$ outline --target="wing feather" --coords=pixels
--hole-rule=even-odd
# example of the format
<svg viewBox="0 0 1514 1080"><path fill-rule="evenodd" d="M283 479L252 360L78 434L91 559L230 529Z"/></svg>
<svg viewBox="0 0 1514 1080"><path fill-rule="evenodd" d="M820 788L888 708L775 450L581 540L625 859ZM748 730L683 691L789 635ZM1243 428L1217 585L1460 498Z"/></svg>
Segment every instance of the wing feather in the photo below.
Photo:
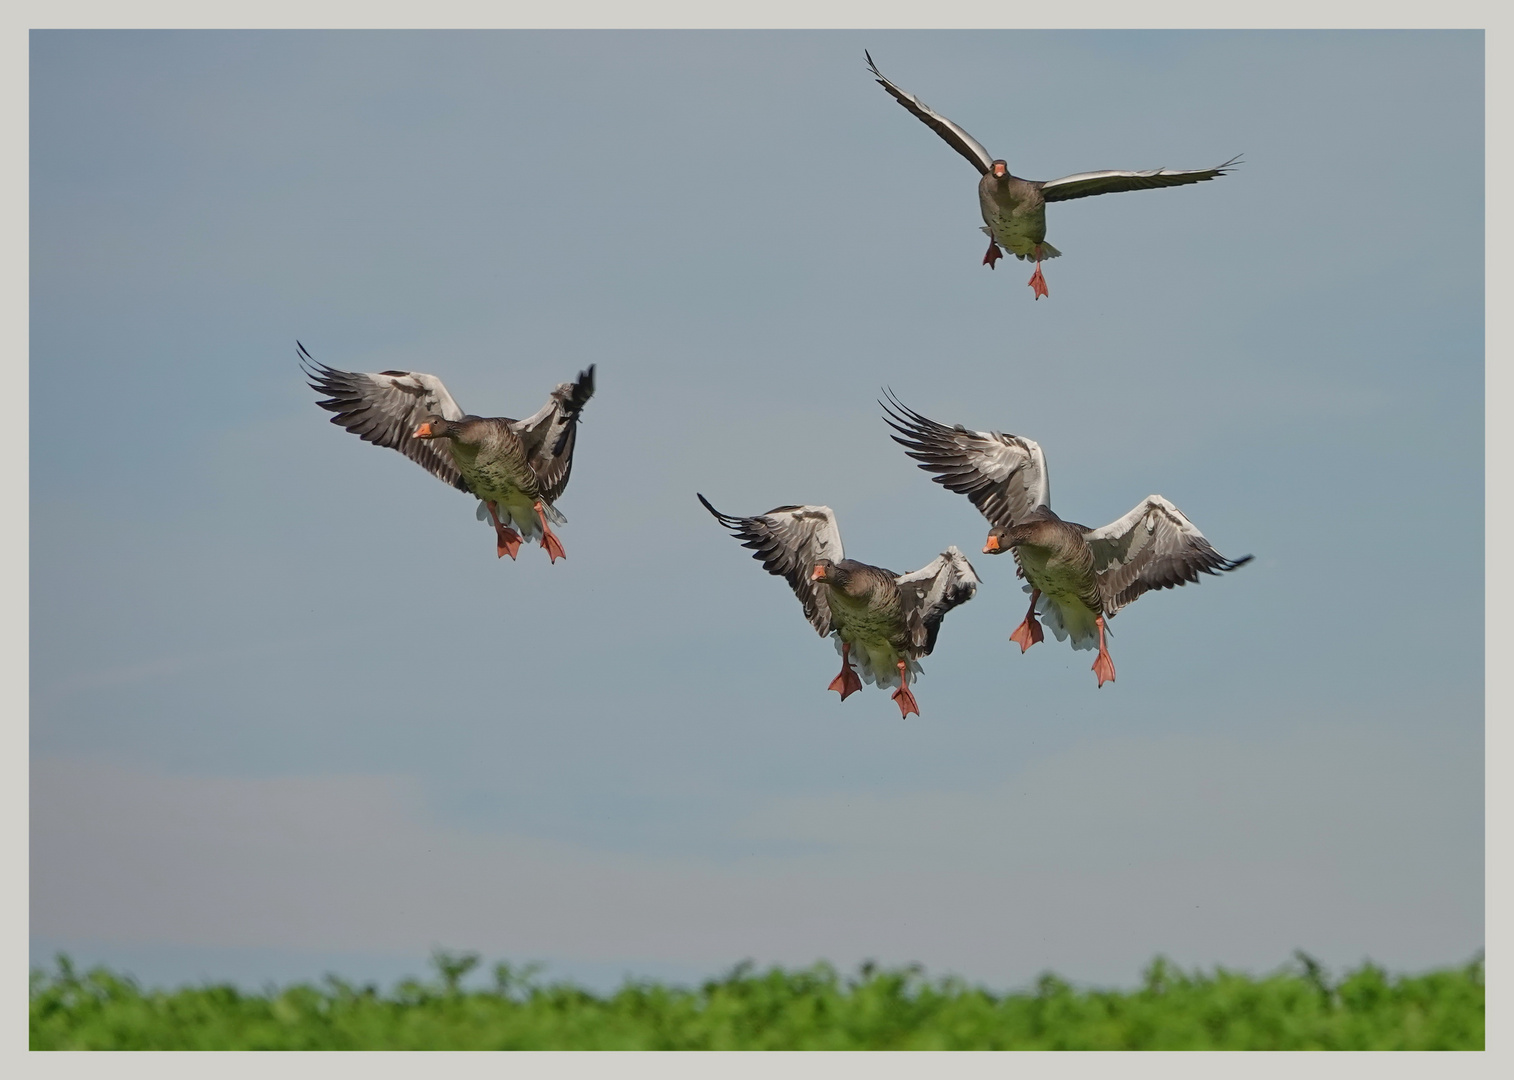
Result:
<svg viewBox="0 0 1514 1080"><path fill-rule="evenodd" d="M904 616L916 656L929 655L933 650L942 620L949 611L973 598L980 581L969 561L957 547L951 546L920 570L895 578L904 601Z"/></svg>
<svg viewBox="0 0 1514 1080"><path fill-rule="evenodd" d="M594 392L595 365L591 364L586 370L581 371L575 381L561 383L552 391L546 404L534 414L511 425L525 445L529 464L538 477L542 494L548 503L555 502L566 488L571 470L578 423L581 411Z"/></svg>
<svg viewBox="0 0 1514 1080"><path fill-rule="evenodd" d="M328 396L316 404L335 414L330 421L374 444L398 450L449 485L468 490L442 440L414 439L411 434L426 416L435 414L451 420L463 419L464 414L438 377L424 373L392 370L375 373L346 372L314 361L300 342L296 342L302 368L313 390Z"/></svg>
<svg viewBox="0 0 1514 1080"><path fill-rule="evenodd" d="M885 421L899 434L892 436L923 469L934 474L933 479L948 489L966 495L990 523L1006 529L1029 518L1039 507L1049 506L1049 485L1043 452L1036 442L1019 436L968 430L962 426L946 427L906 407L887 389L888 402L879 402L885 410Z"/></svg>
<svg viewBox="0 0 1514 1080"><path fill-rule="evenodd" d="M900 104L933 130L945 141L977 168L981 175L990 172L993 158L984 146L962 128L949 119L933 111L914 95L901 89L881 74L865 49L868 66L878 82Z"/></svg>
<svg viewBox="0 0 1514 1080"><path fill-rule="evenodd" d="M1084 534L1093 555L1095 571L1106 614L1113 614L1149 590L1171 588L1199 580L1199 573L1217 574L1237 568L1252 560L1252 555L1229 561L1214 550L1206 538L1176 506L1159 495L1151 495L1117 521Z"/></svg>
<svg viewBox="0 0 1514 1080"><path fill-rule="evenodd" d="M742 518L720 513L699 493L698 498L707 510L749 548L769 573L785 578L802 604L806 617L822 637L830 632L831 617L824 589L810 578L814 567L823 558L839 563L844 557L840 535L832 510L825 506L781 506L761 515Z"/></svg>
<svg viewBox="0 0 1514 1080"><path fill-rule="evenodd" d="M1040 189L1045 202L1063 201L1102 194L1190 184L1209 180L1230 172L1241 160L1238 156L1214 168L1199 170L1170 170L1165 168L1150 170L1110 170L1075 174L1042 183Z"/></svg>

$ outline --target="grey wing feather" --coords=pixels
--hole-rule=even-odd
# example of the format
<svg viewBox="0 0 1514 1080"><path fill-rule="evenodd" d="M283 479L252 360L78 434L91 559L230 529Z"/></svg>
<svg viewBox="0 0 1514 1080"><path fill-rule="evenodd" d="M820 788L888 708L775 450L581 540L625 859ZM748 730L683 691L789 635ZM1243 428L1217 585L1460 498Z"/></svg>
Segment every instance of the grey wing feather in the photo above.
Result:
<svg viewBox="0 0 1514 1080"><path fill-rule="evenodd" d="M430 374L393 370L376 373L345 372L314 361L300 342L296 342L302 368L313 390L328 396L316 404L335 414L330 421L374 444L398 450L448 484L464 491L468 490L442 440L413 439L412 432L430 414L454 421L465 415L438 377Z"/></svg>
<svg viewBox="0 0 1514 1080"><path fill-rule="evenodd" d="M1041 195L1046 202L1063 201L1102 194L1190 184L1209 180L1227 173L1241 161L1237 156L1215 168L1199 170L1110 170L1076 174L1041 183L1040 187Z"/></svg>
<svg viewBox="0 0 1514 1080"><path fill-rule="evenodd" d="M1216 574L1234 569L1252 560L1252 555L1230 561L1216 552L1205 537L1175 505L1158 495L1150 495L1124 517L1084 535L1093 554L1095 571L1106 614L1113 614L1149 590L1171 588L1199 580L1199 573Z"/></svg>
<svg viewBox="0 0 1514 1080"><path fill-rule="evenodd" d="M1036 442L1019 436L968 430L960 425L948 428L906 407L887 389L888 402L879 402L885 410L885 421L899 434L892 436L923 469L934 474L933 479L948 489L966 495L992 525L1008 528L1027 519L1037 508L1049 505L1049 482L1043 453Z"/></svg>
<svg viewBox="0 0 1514 1080"><path fill-rule="evenodd" d="M929 127L977 168L980 174L987 174L991 169L993 158L984 146L962 128L949 119L933 111L914 95L901 89L881 74L865 49L868 66L880 85L904 107Z"/></svg>
<svg viewBox="0 0 1514 1080"><path fill-rule="evenodd" d="M781 506L761 515L743 518L720 513L699 493L698 498L707 510L749 548L769 573L785 578L802 604L806 618L823 637L830 632L831 616L823 587L811 579L814 565L823 558L839 563L844 557L840 535L831 508L824 506Z"/></svg>
<svg viewBox="0 0 1514 1080"><path fill-rule="evenodd" d="M918 656L929 655L933 650L943 618L949 611L972 598L980 581L969 561L957 547L951 546L925 567L912 573L898 576L895 580L905 601L904 613L912 644Z"/></svg>
<svg viewBox="0 0 1514 1080"><path fill-rule="evenodd" d="M531 467L538 477L542 494L548 503L555 502L566 488L571 470L578 422L581 411L594 392L595 365L591 364L588 369L581 371L574 382L561 383L552 391L546 404L531 416L513 423L512 427L523 440Z"/></svg>

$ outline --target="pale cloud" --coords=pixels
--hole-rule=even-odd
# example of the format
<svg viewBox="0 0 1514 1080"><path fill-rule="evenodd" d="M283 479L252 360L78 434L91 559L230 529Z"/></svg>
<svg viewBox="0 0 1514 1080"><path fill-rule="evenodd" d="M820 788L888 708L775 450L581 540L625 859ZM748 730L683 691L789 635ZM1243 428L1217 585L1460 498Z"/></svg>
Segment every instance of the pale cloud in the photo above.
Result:
<svg viewBox="0 0 1514 1080"><path fill-rule="evenodd" d="M1322 735L1295 727L1248 746L1209 736L1115 739L1072 748L1000 785L977 790L776 798L735 826L733 837L785 842L795 854L724 861L635 855L513 834L465 833L438 825L417 782L398 776L235 778L174 775L59 759L33 767L32 932L50 940L102 939L121 943L421 953L438 944L501 957L617 961L649 956L713 972L745 956L796 965L824 957L847 967L868 957L927 965L1002 984L1026 980L1045 967L1095 982L1125 982L1160 950L1185 962L1271 968L1302 946L1342 965L1365 957L1409 969L1467 957L1483 943L1481 897L1445 885L1480 874L1480 791L1453 800L1419 795L1474 747L1433 751L1406 737L1378 738L1363 771L1332 777L1320 742L1360 739L1359 730Z"/></svg>

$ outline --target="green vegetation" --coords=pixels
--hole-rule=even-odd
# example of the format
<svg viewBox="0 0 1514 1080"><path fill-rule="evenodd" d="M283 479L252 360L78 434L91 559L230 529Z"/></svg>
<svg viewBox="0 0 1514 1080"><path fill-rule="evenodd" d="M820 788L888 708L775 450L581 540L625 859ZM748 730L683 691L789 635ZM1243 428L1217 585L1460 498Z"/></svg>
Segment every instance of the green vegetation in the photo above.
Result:
<svg viewBox="0 0 1514 1080"><path fill-rule="evenodd" d="M228 985L146 992L131 979L98 968L81 975L60 955L56 973L31 972L30 1045L32 1049L1420 1049L1484 1049L1484 962L1417 976L1391 977L1370 963L1332 983L1315 961L1300 952L1301 967L1258 978L1226 972L1184 974L1159 958L1145 971L1143 987L1131 992L1076 990L1053 975L1043 975L1032 991L998 995L951 978L930 982L917 969L880 970L865 964L855 978L843 979L827 964L796 972L742 966L694 990L631 982L604 998L568 984L538 984L533 970L498 964L491 989L466 989L461 982L478 963L477 956L437 953L435 981L404 980L387 996L373 986L356 988L330 975L321 986L302 984L250 996Z"/></svg>

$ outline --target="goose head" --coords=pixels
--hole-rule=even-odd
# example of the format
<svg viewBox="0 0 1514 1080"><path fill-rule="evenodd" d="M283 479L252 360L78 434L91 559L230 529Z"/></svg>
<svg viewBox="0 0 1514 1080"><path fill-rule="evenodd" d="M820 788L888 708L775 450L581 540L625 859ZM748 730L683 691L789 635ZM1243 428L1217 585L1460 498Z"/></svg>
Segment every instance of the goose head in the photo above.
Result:
<svg viewBox="0 0 1514 1080"><path fill-rule="evenodd" d="M457 422L446 419L438 415L432 414L424 419L414 431L412 437L420 439L451 438L456 437L458 426Z"/></svg>
<svg viewBox="0 0 1514 1080"><path fill-rule="evenodd" d="M815 564L810 578L812 582L820 582L838 588L844 587L849 576L848 572L830 559L821 559Z"/></svg>

